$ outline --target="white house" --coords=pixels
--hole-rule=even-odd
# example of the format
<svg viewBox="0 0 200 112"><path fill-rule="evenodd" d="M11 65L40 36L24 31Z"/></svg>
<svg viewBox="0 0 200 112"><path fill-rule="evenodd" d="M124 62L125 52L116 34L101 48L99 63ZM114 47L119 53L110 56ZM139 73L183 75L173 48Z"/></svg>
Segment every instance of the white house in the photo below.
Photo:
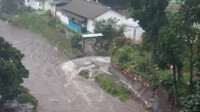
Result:
<svg viewBox="0 0 200 112"><path fill-rule="evenodd" d="M123 21L118 22L117 24L120 25L125 25L125 29L124 34L126 37L138 42L139 42L143 39L141 38L143 33L144 33L144 30L140 27L138 23L140 21L134 21L131 17L130 19Z"/></svg>
<svg viewBox="0 0 200 112"><path fill-rule="evenodd" d="M62 10L60 17L62 22L63 23L65 24L73 30L78 31L80 32L81 30L84 34L87 30L88 31L92 33L94 32L94 26L93 24L95 20L98 20L112 18L116 18L120 21L124 21L126 20L125 16L124 16L120 13L111 9L110 7L105 6L93 1L94 2L83 0L72 0L72 1L63 7Z"/></svg>
<svg viewBox="0 0 200 112"><path fill-rule="evenodd" d="M51 0L25 0L24 2L25 6L30 7L36 10L46 10L46 11L51 9L51 4L49 4L53 1Z"/></svg>
<svg viewBox="0 0 200 112"><path fill-rule="evenodd" d="M126 37L138 42L141 41L141 37L144 30L139 26L138 21L134 21L133 19L129 19L127 20L124 15L118 12L113 10L109 7L102 5L96 2L95 1L95 0L92 1L88 0L73 0L66 5L62 7L62 11L57 13L57 14L60 18L63 24L64 24L76 32L80 32L85 33L89 31L89 32L94 33L94 21L96 20L100 20L104 19L105 20L110 18L114 18L118 19L118 25L125 25L125 30L124 34Z"/></svg>

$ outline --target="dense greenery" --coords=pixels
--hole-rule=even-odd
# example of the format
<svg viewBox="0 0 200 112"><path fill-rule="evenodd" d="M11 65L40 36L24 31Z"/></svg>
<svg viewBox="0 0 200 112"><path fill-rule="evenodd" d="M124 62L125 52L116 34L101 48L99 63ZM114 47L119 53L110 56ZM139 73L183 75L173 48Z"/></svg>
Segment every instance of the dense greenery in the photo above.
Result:
<svg viewBox="0 0 200 112"><path fill-rule="evenodd" d="M71 43L73 48L79 51L82 51L82 44L80 43L82 40L82 39L81 35L77 34L75 34L71 36Z"/></svg>
<svg viewBox="0 0 200 112"><path fill-rule="evenodd" d="M16 97L21 94L23 88L22 87L20 84L23 83L23 78L27 78L29 73L24 66L21 61L24 55L19 51L13 47L12 46L12 45L7 42L1 37L0 38L0 95L2 98L2 100L11 100L15 98Z"/></svg>
<svg viewBox="0 0 200 112"><path fill-rule="evenodd" d="M197 93L195 94L190 95L185 98L187 99L184 99L183 104L186 112L199 112L200 108L200 80L199 80L196 86L197 86Z"/></svg>
<svg viewBox="0 0 200 112"><path fill-rule="evenodd" d="M100 87L106 91L107 92L115 96L118 96L121 101L125 101L126 100L128 96L127 97L127 93L126 89L119 84L118 84L115 82L114 81L112 78L105 74L98 74L96 77L96 81L99 83Z"/></svg>
<svg viewBox="0 0 200 112"><path fill-rule="evenodd" d="M146 43L152 43L150 44L146 44L151 46L149 50L153 53L152 57L157 65L164 70L168 69L170 67L167 65L172 65L173 70L172 77L172 83L170 81L168 77L165 79L169 81L162 81L165 82L170 82L173 86L173 91L171 91L172 97L172 103L179 104L178 93L184 93L185 96L187 92L185 88L187 87L186 82L183 77L182 72L183 68L185 68L184 72L189 73L190 76L189 79L188 93L191 93L193 88L193 80L198 79L195 77L194 79L194 74L199 70L193 69L199 55L200 49L199 31L200 31L199 25L200 23L199 9L200 1L198 0L178 0L183 2L178 2L179 8L173 9L169 9L168 6L169 0L130 0L130 9L132 9L132 17L138 20L140 25L145 31L143 46ZM176 78L176 77L178 77L178 83ZM162 83L165 84L167 83Z"/></svg>
<svg viewBox="0 0 200 112"><path fill-rule="evenodd" d="M74 58L74 57L71 45L70 39L66 38L65 34L63 34L63 30L64 30L60 22L56 17L50 16L48 14L44 15L36 15L36 14L32 12L28 12L26 11L24 12L18 16L15 16L10 19L10 22L15 25L26 28L31 31L42 35L45 38L52 44L56 46L60 50L64 52L66 56L67 56L70 58ZM55 22L52 22L53 21Z"/></svg>
<svg viewBox="0 0 200 112"><path fill-rule="evenodd" d="M15 15L18 13L19 8L19 4L17 0L1 0L0 3L0 19L7 20L8 20L10 16Z"/></svg>
<svg viewBox="0 0 200 112"><path fill-rule="evenodd" d="M128 0L98 0L99 2L107 6L109 6L116 10L122 10L127 8L128 4Z"/></svg>
<svg viewBox="0 0 200 112"><path fill-rule="evenodd" d="M87 79L89 78L89 71L87 70L83 70L81 71L80 71L79 75Z"/></svg>
<svg viewBox="0 0 200 112"><path fill-rule="evenodd" d="M29 103L33 105L35 110L36 110L36 107L38 103L37 99L30 94L28 89L24 87L23 88L21 94L17 97L17 101L22 104L27 103Z"/></svg>
<svg viewBox="0 0 200 112"><path fill-rule="evenodd" d="M102 19L104 20L95 21L94 24L95 27L94 30L95 33L102 33L103 35L103 37L101 37L102 41L101 44L102 48L100 49L107 51L109 50L110 43L112 42L114 38L118 37L123 35L123 31L124 27L122 26L118 26L117 24L118 20L115 18L110 18L106 20Z"/></svg>
<svg viewBox="0 0 200 112"><path fill-rule="evenodd" d="M17 10L17 6L14 0L1 0L0 4L1 4L0 10L2 13L6 13L10 14L13 13L14 14L15 13L16 15L17 11L16 8Z"/></svg>

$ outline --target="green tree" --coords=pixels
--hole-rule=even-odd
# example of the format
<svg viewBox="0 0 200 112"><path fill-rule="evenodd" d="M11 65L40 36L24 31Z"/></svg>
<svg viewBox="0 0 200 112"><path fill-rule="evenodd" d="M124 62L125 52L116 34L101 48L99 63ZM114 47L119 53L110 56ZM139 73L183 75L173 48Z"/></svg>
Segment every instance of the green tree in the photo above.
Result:
<svg viewBox="0 0 200 112"><path fill-rule="evenodd" d="M194 74L193 73L194 69L194 65L196 61L198 56L200 53L200 26L199 28L200 22L200 0L180 0L178 1L182 1L181 6L180 13L182 13L184 17L183 19L185 26L186 31L185 35L187 42L188 49L189 51L189 55L188 60L190 64L190 84L188 88L188 92L191 93L191 91L193 83L193 78Z"/></svg>
<svg viewBox="0 0 200 112"><path fill-rule="evenodd" d="M80 51L82 51L82 45L80 43L82 40L81 35L77 34L74 34L71 39L71 41L72 47Z"/></svg>
<svg viewBox="0 0 200 112"><path fill-rule="evenodd" d="M130 9L132 9L132 17L137 20L139 20L139 25L144 29L146 34L146 38L148 38L153 42L157 40L158 36L159 29L164 25L165 25L167 21L166 14L166 9L168 5L169 1L170 0L130 0Z"/></svg>
<svg viewBox="0 0 200 112"><path fill-rule="evenodd" d="M118 20L114 18L110 18L106 20L104 19L97 21L94 22L94 27L95 25L94 32L97 33L102 33L103 35L102 39L105 39L111 41L116 35L117 30L116 27L117 29L117 24Z"/></svg>
<svg viewBox="0 0 200 112"><path fill-rule="evenodd" d="M173 82L173 101L174 105L179 104L177 93L176 78L176 68L179 68L179 72L180 72L182 67L181 67L183 59L183 41L182 32L179 27L176 27L183 24L177 19L178 16L167 13L167 9L169 2L169 0L130 0L130 3L132 11L132 17L137 20L139 20L139 24L145 31L145 40L151 42L152 44L151 43L153 50L153 56L154 60L161 68L165 69L169 63L173 65L173 72L172 76ZM178 32L176 31L181 32L181 33L176 33Z"/></svg>
<svg viewBox="0 0 200 112"><path fill-rule="evenodd" d="M183 37L184 35L184 30L182 30L182 22L178 20L180 16L176 14L169 13L168 16L168 24L162 27L159 32L159 37L157 43L156 50L153 55L153 57L156 63L162 68L167 68L167 64L172 64L173 66L173 72L172 76L173 82L173 100L175 101L171 102L175 104L179 104L177 93L176 76L176 69L178 69L178 71L181 71L183 63L184 58L184 54L185 44L184 46L185 41ZM177 27L178 26L180 27Z"/></svg>
<svg viewBox="0 0 200 112"><path fill-rule="evenodd" d="M1 2L0 0L1 7L0 8L0 12L6 13L9 14L16 14L17 12L17 8L16 1L14 0L2 0Z"/></svg>
<svg viewBox="0 0 200 112"><path fill-rule="evenodd" d="M103 37L101 37L101 45L103 49L103 50L108 51L110 44L110 42L111 44L113 39L123 35L124 27L125 26L118 26L117 24L118 20L115 18L110 18L108 19L104 20L106 19L104 19L97 21L94 22L94 27L95 25L94 32L97 33L102 33L103 35Z"/></svg>
<svg viewBox="0 0 200 112"><path fill-rule="evenodd" d="M128 1L130 0L98 0L99 2L107 6L113 7L112 8L112 9L119 10L126 9L128 4Z"/></svg>
<svg viewBox="0 0 200 112"><path fill-rule="evenodd" d="M12 47L12 45L5 41L4 40L1 36L0 38L0 95L4 101L7 100L11 100L16 97L20 94L22 90L22 86L19 84L23 83L23 78L27 78L29 73L21 62L22 59L24 55L19 51L16 49Z"/></svg>

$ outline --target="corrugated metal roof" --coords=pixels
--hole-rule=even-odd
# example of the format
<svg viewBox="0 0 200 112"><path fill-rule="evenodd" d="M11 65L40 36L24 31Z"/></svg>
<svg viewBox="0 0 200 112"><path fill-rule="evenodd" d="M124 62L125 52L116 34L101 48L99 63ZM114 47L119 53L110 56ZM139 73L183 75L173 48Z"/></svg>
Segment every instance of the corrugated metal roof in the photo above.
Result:
<svg viewBox="0 0 200 112"><path fill-rule="evenodd" d="M89 19L93 19L98 16L111 9L112 8L102 5L92 2L83 0L71 0L73 1L69 3L62 8L62 9L76 14L84 17Z"/></svg>

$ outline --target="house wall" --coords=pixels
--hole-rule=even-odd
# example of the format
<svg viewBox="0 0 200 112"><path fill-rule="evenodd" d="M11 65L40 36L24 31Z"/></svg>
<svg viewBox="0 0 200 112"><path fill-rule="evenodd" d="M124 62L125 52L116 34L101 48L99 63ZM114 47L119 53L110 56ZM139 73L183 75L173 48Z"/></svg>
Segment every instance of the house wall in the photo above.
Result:
<svg viewBox="0 0 200 112"><path fill-rule="evenodd" d="M36 10L41 10L42 9L42 3L40 2L38 2L34 0L29 0L32 2L28 3L27 4L27 5ZM41 5L41 6L39 5L40 3ZM27 1L28 0L26 0L26 1Z"/></svg>
<svg viewBox="0 0 200 112"><path fill-rule="evenodd" d="M26 7L31 6L31 2L32 4L33 0L25 0L24 3L24 4Z"/></svg>
<svg viewBox="0 0 200 112"><path fill-rule="evenodd" d="M125 21L126 20L125 16L124 16L121 14L113 10L110 10L106 12L95 18L94 20L90 19L87 21L87 30L93 33L94 31L94 25L93 24L95 20L100 20L104 19L115 18L119 20L117 21Z"/></svg>
<svg viewBox="0 0 200 112"><path fill-rule="evenodd" d="M33 0L25 0L25 4L24 2L25 6L29 7L27 6L29 6L34 9L37 10L41 10L42 8L42 2L40 2ZM45 4L45 10L50 10L51 8L50 2L53 0L48 0L50 1L46 1ZM28 1L29 1L29 2L28 3ZM40 6L40 4L41 4L41 5Z"/></svg>
<svg viewBox="0 0 200 112"><path fill-rule="evenodd" d="M51 14L55 16L56 10L56 5L51 5L51 10L50 8Z"/></svg>
<svg viewBox="0 0 200 112"><path fill-rule="evenodd" d="M93 23L94 25L94 20L90 19L88 19L87 22L87 31L94 33L93 29L94 31L94 26Z"/></svg>
<svg viewBox="0 0 200 112"><path fill-rule="evenodd" d="M137 28L136 41L140 41L140 39L142 36L142 35L145 31L140 27Z"/></svg>
<svg viewBox="0 0 200 112"><path fill-rule="evenodd" d="M49 4L53 1L52 0L50 1L46 1L45 4L45 10L50 10L51 8L51 4Z"/></svg>
<svg viewBox="0 0 200 112"><path fill-rule="evenodd" d="M127 26L124 31L124 36L125 34L126 38L134 39L134 28L133 27L129 27Z"/></svg>
<svg viewBox="0 0 200 112"><path fill-rule="evenodd" d="M67 24L69 24L69 20L66 14L62 14L61 12L56 12L57 17L59 17L62 23Z"/></svg>
<svg viewBox="0 0 200 112"><path fill-rule="evenodd" d="M134 27L126 26L124 33L125 37L128 38L129 38L135 41L139 41L141 37L144 32L144 30L140 27ZM135 30L135 36L134 33L134 28Z"/></svg>

